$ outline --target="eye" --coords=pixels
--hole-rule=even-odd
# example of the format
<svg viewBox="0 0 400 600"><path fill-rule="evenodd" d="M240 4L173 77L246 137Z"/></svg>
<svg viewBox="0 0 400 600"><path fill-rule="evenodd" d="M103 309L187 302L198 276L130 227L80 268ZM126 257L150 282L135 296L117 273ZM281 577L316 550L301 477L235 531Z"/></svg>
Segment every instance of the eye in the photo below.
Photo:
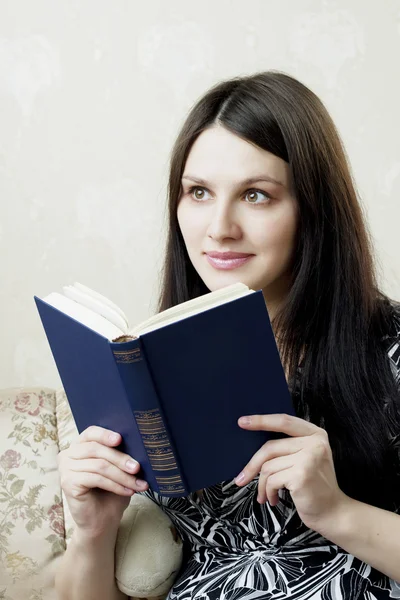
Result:
<svg viewBox="0 0 400 600"><path fill-rule="evenodd" d="M253 189L247 191L244 197L247 199L248 203L253 204L264 204L268 203L271 199L271 195L270 197L266 192L262 192L261 190L257 190Z"/></svg>
<svg viewBox="0 0 400 600"><path fill-rule="evenodd" d="M205 188L198 186L193 186L188 190L188 194L192 196L194 200L199 201L203 201L206 199L206 195L207 191Z"/></svg>

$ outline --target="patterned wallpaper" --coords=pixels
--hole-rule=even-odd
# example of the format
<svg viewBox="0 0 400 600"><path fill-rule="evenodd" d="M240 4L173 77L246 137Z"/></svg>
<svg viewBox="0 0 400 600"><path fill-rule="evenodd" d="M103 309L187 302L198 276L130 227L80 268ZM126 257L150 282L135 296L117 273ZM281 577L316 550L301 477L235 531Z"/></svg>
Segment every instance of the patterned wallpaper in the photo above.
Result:
<svg viewBox="0 0 400 600"><path fill-rule="evenodd" d="M171 145L189 107L202 92L219 79L271 68L286 71L310 86L325 102L342 134L375 241L383 287L400 299L399 223L400 219L400 86L398 74L400 55L400 0L367 3L363 0L227 0L195 2L152 0L142 4L134 0L71 0L62 3L49 0L2 0L0 6L0 263L1 272L0 303L2 344L0 352L0 387L27 385L58 385L59 381L33 302L33 294L43 295L77 279L112 298L127 312L134 324L150 315L156 303L159 269L162 255L166 172Z"/></svg>

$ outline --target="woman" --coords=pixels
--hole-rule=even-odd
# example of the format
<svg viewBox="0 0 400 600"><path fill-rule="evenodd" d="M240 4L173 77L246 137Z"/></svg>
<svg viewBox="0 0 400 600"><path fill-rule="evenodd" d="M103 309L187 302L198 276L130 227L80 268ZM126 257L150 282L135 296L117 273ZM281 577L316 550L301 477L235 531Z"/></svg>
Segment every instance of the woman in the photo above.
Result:
<svg viewBox="0 0 400 600"><path fill-rule="evenodd" d="M183 570L170 593L170 599L341 599L400 598L400 531L400 456L399 364L400 309L377 290L367 232L339 136L321 101L301 83L282 73L268 72L223 82L211 89L191 110L173 149L169 187L169 232L160 310L238 281L263 290L298 417L282 415L246 415L238 422L241 427L279 432L285 435L263 445L238 477L183 499L162 498L149 491L147 484L134 477L140 467L116 449L121 438L94 426L81 434L79 442L59 456L62 484L77 527L56 581L62 598L122 599L115 585L113 555L118 524L132 492L148 493L171 517L185 542L187 554Z"/></svg>

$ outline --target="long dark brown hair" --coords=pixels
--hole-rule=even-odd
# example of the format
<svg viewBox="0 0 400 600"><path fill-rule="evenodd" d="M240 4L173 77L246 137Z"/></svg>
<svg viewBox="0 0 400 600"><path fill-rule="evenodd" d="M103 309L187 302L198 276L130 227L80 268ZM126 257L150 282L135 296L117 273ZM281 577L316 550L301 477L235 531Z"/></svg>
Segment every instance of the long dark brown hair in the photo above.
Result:
<svg viewBox="0 0 400 600"><path fill-rule="evenodd" d="M177 220L177 208L181 192L181 178L190 149L201 132L217 124L287 162L300 216L290 291L273 324L278 336L279 349L287 371L297 413L327 430L333 452L337 477L342 490L351 496L378 506L392 508L399 503L396 465L398 440L395 436L400 432L399 397L389 363L385 344L395 334L393 305L377 288L369 237L344 149L334 123L319 98L298 80L279 72L270 71L222 82L212 88L192 108L178 136L172 152L169 182L169 226L159 310L163 310L209 291L195 270L188 256Z"/></svg>

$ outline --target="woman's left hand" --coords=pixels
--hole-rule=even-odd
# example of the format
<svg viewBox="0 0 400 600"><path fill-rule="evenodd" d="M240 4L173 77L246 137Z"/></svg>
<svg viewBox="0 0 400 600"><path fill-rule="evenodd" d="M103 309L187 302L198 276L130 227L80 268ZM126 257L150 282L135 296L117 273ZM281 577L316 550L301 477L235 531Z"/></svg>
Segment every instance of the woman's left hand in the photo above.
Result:
<svg viewBox="0 0 400 600"><path fill-rule="evenodd" d="M268 501L273 506L279 502L278 491L283 488L289 490L299 515L306 526L323 534L327 521L331 522L345 506L350 499L338 487L329 440L326 431L302 419L285 414L273 414L271 415L253 415L239 419L239 425L244 429L270 431L283 433L292 437L270 440L265 443L236 478L236 484L240 486L247 484L258 474L260 474L258 486L258 503L264 503Z"/></svg>

